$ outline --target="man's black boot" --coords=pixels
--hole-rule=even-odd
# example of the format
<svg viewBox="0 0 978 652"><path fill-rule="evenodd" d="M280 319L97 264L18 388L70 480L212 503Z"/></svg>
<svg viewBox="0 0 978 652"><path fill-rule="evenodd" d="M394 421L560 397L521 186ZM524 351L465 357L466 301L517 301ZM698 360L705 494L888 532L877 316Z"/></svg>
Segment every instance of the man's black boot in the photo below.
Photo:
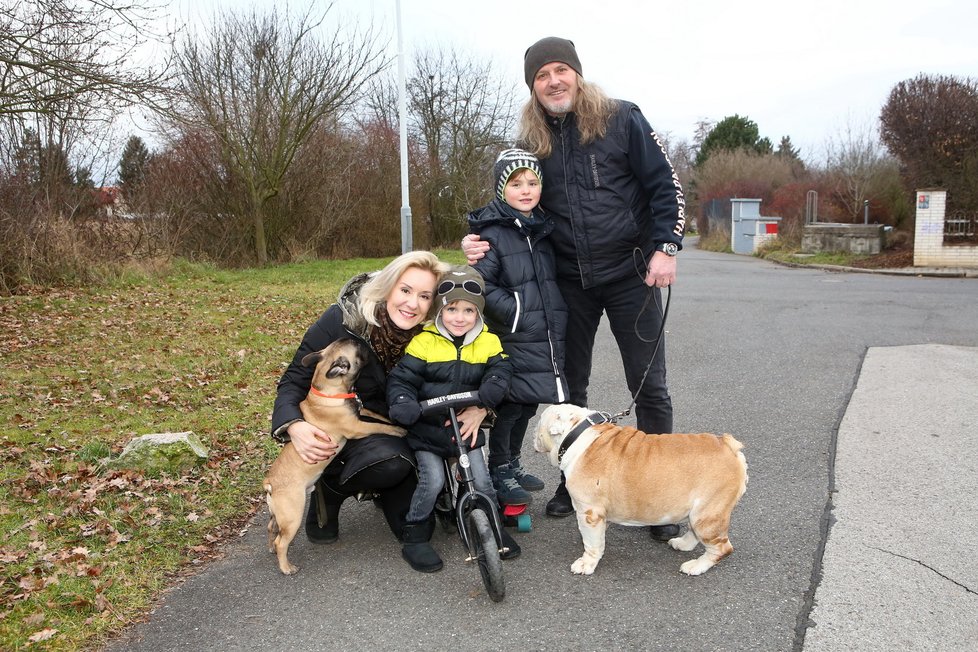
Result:
<svg viewBox="0 0 978 652"><path fill-rule="evenodd" d="M666 542L671 539L679 536L681 530L679 524L668 524L666 525L654 525L649 527L649 532L652 539L662 542Z"/></svg>
<svg viewBox="0 0 978 652"><path fill-rule="evenodd" d="M561 481L557 488L554 496L548 502L546 506L546 513L548 516L561 517L565 517L574 513L572 501L566 488L566 484L563 475L561 475Z"/></svg>

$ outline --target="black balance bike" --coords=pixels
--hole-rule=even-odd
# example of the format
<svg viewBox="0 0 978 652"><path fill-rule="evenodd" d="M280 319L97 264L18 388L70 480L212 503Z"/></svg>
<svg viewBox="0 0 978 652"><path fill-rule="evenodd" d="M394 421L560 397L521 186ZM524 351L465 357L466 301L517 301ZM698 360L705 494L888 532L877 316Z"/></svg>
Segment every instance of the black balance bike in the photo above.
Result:
<svg viewBox="0 0 978 652"><path fill-rule="evenodd" d="M445 485L436 503L435 514L446 529L455 526L468 553L466 562L476 562L485 588L491 600L498 602L505 598L505 584L500 553L508 551L501 543L502 524L496 503L485 494L476 490L470 465L469 451L462 440L456 411L480 403L477 391L467 391L421 401L422 413L427 415L447 413L458 449L457 457L451 460L445 460Z"/></svg>

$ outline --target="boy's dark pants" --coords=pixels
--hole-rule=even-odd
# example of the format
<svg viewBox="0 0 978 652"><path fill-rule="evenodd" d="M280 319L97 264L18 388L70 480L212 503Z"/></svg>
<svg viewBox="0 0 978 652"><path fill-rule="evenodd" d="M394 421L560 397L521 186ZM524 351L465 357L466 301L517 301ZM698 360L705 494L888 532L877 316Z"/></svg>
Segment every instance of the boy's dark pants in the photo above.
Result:
<svg viewBox="0 0 978 652"><path fill-rule="evenodd" d="M539 404L527 404L504 402L497 407L495 422L489 433L489 452L488 465L491 470L501 465L509 463L514 457L519 457L529 421L536 413Z"/></svg>

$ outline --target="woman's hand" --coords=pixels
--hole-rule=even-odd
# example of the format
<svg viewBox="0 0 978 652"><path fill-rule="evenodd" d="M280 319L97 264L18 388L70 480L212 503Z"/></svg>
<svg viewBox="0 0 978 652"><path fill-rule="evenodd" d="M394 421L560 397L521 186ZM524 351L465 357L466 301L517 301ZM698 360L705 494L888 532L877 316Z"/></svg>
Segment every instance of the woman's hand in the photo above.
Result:
<svg viewBox="0 0 978 652"><path fill-rule="evenodd" d="M457 416L463 441L468 441L470 446L475 444L481 424L488 414L488 411L484 408L476 406L470 406L463 409ZM450 421L445 424L450 426Z"/></svg>
<svg viewBox="0 0 978 652"><path fill-rule="evenodd" d="M294 448L304 462L314 464L331 460L337 452L337 445L328 435L315 426L305 421L297 421L289 426L287 430Z"/></svg>
<svg viewBox="0 0 978 652"><path fill-rule="evenodd" d="M489 250L490 246L488 241L482 241L477 234L468 234L462 240L461 245L463 253L466 257L469 265L475 265L478 260L482 259Z"/></svg>

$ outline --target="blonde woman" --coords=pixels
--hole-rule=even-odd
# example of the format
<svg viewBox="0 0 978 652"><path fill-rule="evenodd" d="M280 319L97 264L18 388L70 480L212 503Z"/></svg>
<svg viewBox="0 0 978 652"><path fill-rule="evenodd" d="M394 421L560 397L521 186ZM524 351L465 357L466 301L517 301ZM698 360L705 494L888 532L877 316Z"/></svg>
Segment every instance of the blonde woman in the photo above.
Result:
<svg viewBox="0 0 978 652"><path fill-rule="evenodd" d="M379 271L359 274L346 283L339 297L307 331L289 366L279 381L272 417L272 436L280 442L291 441L300 457L309 464L334 458L336 446L327 433L302 420L299 404L309 392L313 369L302 365L301 359L309 353L321 350L337 339L352 337L361 340L369 350L368 360L357 379L356 391L365 408L383 415L388 413L386 390L387 376L404 353L405 348L427 320L438 282L449 267L430 252L418 251L401 255ZM306 519L306 535L313 543L332 543L338 538L338 515L342 502L349 496L363 493L375 495L395 536L400 540L407 512L417 483L414 456L403 439L385 435L375 435L364 439L348 440L335 463L331 463L317 483Z"/></svg>

